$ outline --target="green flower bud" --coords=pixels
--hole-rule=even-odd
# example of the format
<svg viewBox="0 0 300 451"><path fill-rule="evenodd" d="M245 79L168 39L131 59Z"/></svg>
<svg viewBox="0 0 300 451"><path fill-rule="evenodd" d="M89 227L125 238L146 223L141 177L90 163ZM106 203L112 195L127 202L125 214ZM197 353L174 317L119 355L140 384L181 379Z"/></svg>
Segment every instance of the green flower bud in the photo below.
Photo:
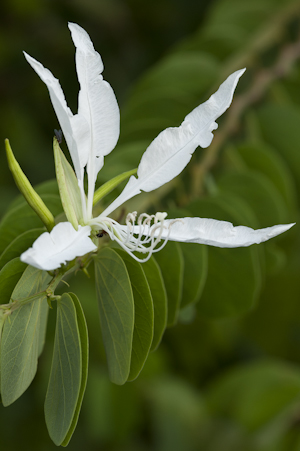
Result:
<svg viewBox="0 0 300 451"><path fill-rule="evenodd" d="M69 163L64 154L60 148L57 138L54 136L53 144L55 163L56 174L62 205L67 218L76 230L78 230L78 224L82 222L82 215L81 196L80 191L75 173L72 167Z"/></svg>
<svg viewBox="0 0 300 451"><path fill-rule="evenodd" d="M5 139L5 145L7 158L9 167L11 171L16 184L26 200L31 207L36 213L40 218L45 225L48 231L51 231L54 226L55 226L54 217L41 198L36 192L23 172L17 161L14 156L8 139Z"/></svg>

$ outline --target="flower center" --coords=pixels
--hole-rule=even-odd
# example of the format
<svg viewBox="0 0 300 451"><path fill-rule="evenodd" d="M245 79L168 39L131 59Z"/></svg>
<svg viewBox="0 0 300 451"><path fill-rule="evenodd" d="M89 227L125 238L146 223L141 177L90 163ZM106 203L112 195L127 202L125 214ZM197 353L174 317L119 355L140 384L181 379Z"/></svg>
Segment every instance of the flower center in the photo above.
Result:
<svg viewBox="0 0 300 451"><path fill-rule="evenodd" d="M142 214L137 217L137 212L132 212L127 215L126 220L126 225L121 225L116 221L107 217L92 219L89 223L93 228L97 227L108 234L112 240L116 241L121 247L137 261L142 262L149 260L152 254L161 250L166 244L169 238L171 227L176 220L165 222L166 215L168 214L159 212L154 215ZM144 258L140 258L132 252L137 252L143 254L149 254ZM162 239L164 240L162 244L158 246Z"/></svg>

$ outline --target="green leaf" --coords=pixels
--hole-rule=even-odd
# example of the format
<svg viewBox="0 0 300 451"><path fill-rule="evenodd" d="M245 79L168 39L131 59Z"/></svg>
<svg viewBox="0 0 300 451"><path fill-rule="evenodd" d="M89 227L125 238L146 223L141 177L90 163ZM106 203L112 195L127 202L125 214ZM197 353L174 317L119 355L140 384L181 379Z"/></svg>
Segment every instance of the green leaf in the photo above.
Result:
<svg viewBox="0 0 300 451"><path fill-rule="evenodd" d="M120 385L125 383L129 375L131 358L134 323L134 303L131 285L126 265L120 256L115 250L109 248L105 248L100 251L95 259L96 290L100 314L100 319L103 341L106 353L109 373L111 381Z"/></svg>
<svg viewBox="0 0 300 451"><path fill-rule="evenodd" d="M22 233L13 240L5 249L0 256L0 269L8 262L14 258L20 256L22 252L26 251L30 247L31 247L33 243L45 230L44 228L39 228L35 229L32 229Z"/></svg>
<svg viewBox="0 0 300 451"><path fill-rule="evenodd" d="M242 248L234 248L230 249L207 246L208 256L208 271L207 280L200 301L197 305L198 312L207 317L214 318L238 315L247 311L255 304L261 285L261 273L258 249L254 246ZM231 205L228 209L228 204L221 199L215 198L210 199L206 198L192 203L189 207L194 216L209 217L219 220L224 220L240 224L238 210L235 215Z"/></svg>
<svg viewBox="0 0 300 451"><path fill-rule="evenodd" d="M182 297L183 278L184 270L184 261L182 251L178 242L168 242L166 246L162 250L155 254L155 258L161 270L166 289L168 301L168 318L167 325L172 326L177 322L178 314Z"/></svg>
<svg viewBox="0 0 300 451"><path fill-rule="evenodd" d="M134 380L138 375L142 369L149 353L153 338L154 317L152 296L147 279L140 263L135 260L124 251L117 249L118 254L121 256L126 266L129 276L132 288L134 303L135 316L133 337L131 361L130 372L128 380Z"/></svg>
<svg viewBox="0 0 300 451"><path fill-rule="evenodd" d="M41 304L40 314L39 329L38 350L38 357L41 355L45 344L47 327L48 320L49 306L47 302L43 301Z"/></svg>
<svg viewBox="0 0 300 451"><path fill-rule="evenodd" d="M73 301L76 310L78 326L81 345L82 361L82 367L81 384L76 407L72 422L69 430L63 442L62 441L62 446L67 446L71 438L77 424L84 395L86 387L88 374L89 347L88 334L88 330L83 310L78 298L75 294L69 292L69 294Z"/></svg>
<svg viewBox="0 0 300 451"><path fill-rule="evenodd" d="M118 144L114 150L110 155L109 159L105 163L105 171L100 171L98 175L98 181L101 181L101 183L108 182L115 177L118 177L118 174L130 171L138 163L149 144L149 140L145 141L137 141L122 145Z"/></svg>
<svg viewBox="0 0 300 451"><path fill-rule="evenodd" d="M14 289L25 269L27 265L25 263L21 262L19 258L15 258L7 263L0 271L0 304L5 304L9 303L12 293Z"/></svg>
<svg viewBox="0 0 300 451"><path fill-rule="evenodd" d="M183 286L182 291L182 298L180 308L185 307L188 305L198 302L200 298L204 288L207 276L208 266L207 246L191 243L186 243L184 244L180 244L184 260Z"/></svg>
<svg viewBox="0 0 300 451"><path fill-rule="evenodd" d="M153 256L149 260L142 264L142 268L147 279L150 289L153 302L154 314L154 323L153 338L151 348L152 351L158 347L167 324L168 306L167 294L166 291L160 268Z"/></svg>
<svg viewBox="0 0 300 451"><path fill-rule="evenodd" d="M273 146L282 156L287 163L291 171L294 175L298 189L300 189L300 154L298 150L300 139L300 130L299 126L300 120L300 109L298 105L278 105L269 103L271 104L266 104L258 110L258 118L262 136L265 141Z"/></svg>
<svg viewBox="0 0 300 451"><path fill-rule="evenodd" d="M196 302L199 300L204 287L207 275L207 250L206 246L192 243L179 243L184 262L183 282L182 291L182 297L180 305L180 309ZM188 209L171 208L168 212L168 217L173 219L193 216Z"/></svg>
<svg viewBox="0 0 300 451"><path fill-rule="evenodd" d="M61 150L56 137L54 137L53 144L57 180L61 199L64 211L68 220L77 231L78 229L78 224L82 218L81 200L81 196L77 178L72 167Z"/></svg>
<svg viewBox="0 0 300 451"><path fill-rule="evenodd" d="M287 217L287 209L281 194L267 177L260 173L248 170L242 173L228 172L219 179L218 184L220 191L231 193L247 202L255 213L259 221L260 227L266 227L285 222Z"/></svg>
<svg viewBox="0 0 300 451"><path fill-rule="evenodd" d="M29 205L25 204L20 204L7 212L0 223L0 252L2 253L6 248L17 236L30 229L43 227L43 223ZM61 212L62 210L61 202L59 196L51 195L52 194L41 196L41 197L53 214L55 216Z"/></svg>
<svg viewBox="0 0 300 451"><path fill-rule="evenodd" d="M7 320L5 321L1 343L1 387L2 401L4 406L10 405L27 389L35 375L37 368L37 362L38 354L41 349L40 343L41 339L40 334L41 329L40 324L42 304L46 302L45 295L43 295L32 302L22 305L13 311ZM12 295L12 300L20 300L46 290L50 277L47 273L30 266L28 266L15 288Z"/></svg>
<svg viewBox="0 0 300 451"><path fill-rule="evenodd" d="M300 372L298 366L290 365L286 362L268 360L241 365L227 372L211 384L207 393L207 398L210 409L214 414L225 416L230 418L245 428L262 436L264 435L264 429L270 433L268 439L278 440L278 431L280 435L284 429L290 428L291 422L299 408L300 384Z"/></svg>
<svg viewBox="0 0 300 451"><path fill-rule="evenodd" d="M59 192L58 188L57 181L56 179L54 179L46 181L34 186L35 191L43 198L44 195L52 195L59 196ZM8 211L22 204L26 204L26 201L22 195L18 195L9 206Z"/></svg>
<svg viewBox="0 0 300 451"><path fill-rule="evenodd" d="M290 207L294 207L296 203L296 192L291 172L287 166L285 161L276 150L276 149L263 143L244 143L237 148L237 150L240 155L249 168L258 171L268 177L284 198L285 201Z"/></svg>
<svg viewBox="0 0 300 451"><path fill-rule="evenodd" d="M204 52L184 52L170 55L165 58L141 79L133 91L122 117L124 132L121 137L122 142L129 139L134 140L144 138L154 138L155 134L167 127L179 125L187 114L198 105L202 96L207 96L207 89L211 89L219 69L219 65L215 58Z"/></svg>
<svg viewBox="0 0 300 451"><path fill-rule="evenodd" d="M82 354L80 333L77 320L77 311L72 298L68 293L64 293L59 301L57 301L57 318L53 356L50 376L45 403L45 418L49 434L51 438L56 445L61 445L64 441L68 442L74 430L78 417L79 411L76 411L80 394L82 378Z"/></svg>

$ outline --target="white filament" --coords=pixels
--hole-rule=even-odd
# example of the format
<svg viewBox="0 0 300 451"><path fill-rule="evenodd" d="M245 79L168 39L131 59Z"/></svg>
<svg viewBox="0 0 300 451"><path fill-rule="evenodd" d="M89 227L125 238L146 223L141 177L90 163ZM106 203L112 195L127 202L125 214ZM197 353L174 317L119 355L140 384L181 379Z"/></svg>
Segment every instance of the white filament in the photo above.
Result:
<svg viewBox="0 0 300 451"><path fill-rule="evenodd" d="M142 214L137 218L137 212L132 212L127 215L126 220L126 226L120 224L116 221L108 217L99 217L96 219L92 219L88 224L94 228L98 227L106 232L112 240L116 241L122 248L138 262L145 262L151 258L152 254L161 250L166 244L169 238L171 227L178 219L172 220L167 223L164 220L168 214L159 212L154 215ZM149 254L144 258L140 258L135 255L134 252L145 254ZM161 241L164 233L163 243L158 248L158 245Z"/></svg>

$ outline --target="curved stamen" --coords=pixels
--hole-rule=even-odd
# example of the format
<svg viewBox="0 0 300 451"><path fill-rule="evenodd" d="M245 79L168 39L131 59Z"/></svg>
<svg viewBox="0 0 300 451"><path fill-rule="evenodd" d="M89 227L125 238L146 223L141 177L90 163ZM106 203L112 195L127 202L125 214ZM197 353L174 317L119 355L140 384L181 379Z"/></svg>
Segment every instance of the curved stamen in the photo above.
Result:
<svg viewBox="0 0 300 451"><path fill-rule="evenodd" d="M169 222L167 226L164 221L168 213L161 213L159 212L154 215L149 215L143 212L137 219L137 212L132 212L127 215L126 220L126 226L121 225L116 221L108 217L104 217L90 220L89 225L100 228L108 234L112 240L116 241L123 249L137 261L144 262L151 258L152 253L160 251L167 243L169 238L172 224L181 219L176 219ZM133 254L133 252L148 254L146 258L140 258ZM168 231L167 235L163 238L162 238L164 230ZM157 247L162 239L164 240L161 246Z"/></svg>
<svg viewBox="0 0 300 451"><path fill-rule="evenodd" d="M168 226L163 222L168 213L161 213L159 212L154 215L149 215L143 212L137 219L137 212L132 212L127 215L126 220L126 226L121 225L116 221L107 217L102 217L90 220L88 225L95 227L100 228L108 234L112 240L116 241L124 250L136 260L140 262L145 262L151 257L152 253L160 251L166 244L169 238L172 224L178 220L178 219L168 222ZM133 254L133 252L148 254L145 258L140 258ZM168 230L167 235L162 238L164 230ZM163 239L162 245L158 247L158 243Z"/></svg>

